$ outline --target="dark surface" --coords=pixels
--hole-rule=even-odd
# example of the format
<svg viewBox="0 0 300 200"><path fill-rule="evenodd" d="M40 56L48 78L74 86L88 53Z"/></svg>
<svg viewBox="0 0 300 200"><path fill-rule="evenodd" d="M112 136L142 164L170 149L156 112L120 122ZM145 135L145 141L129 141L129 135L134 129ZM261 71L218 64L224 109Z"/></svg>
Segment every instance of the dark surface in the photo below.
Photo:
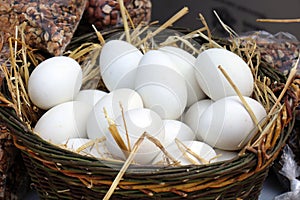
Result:
<svg viewBox="0 0 300 200"><path fill-rule="evenodd" d="M199 19L199 12L203 15L207 22L214 36L226 34L213 12L214 9L224 22L238 33L260 30L265 30L273 34L283 31L288 32L294 35L300 40L300 23L263 23L255 21L258 19L299 19L299 14L300 0L287 0L283 1L279 0L266 0L262 1L258 0L247 1L243 0L239 1L231 0L214 0L208 1L190 0L186 1L180 0L166 0L160 1L156 0L152 0L152 21L157 20L162 23L164 22L186 5L189 9L189 13L174 24L175 25L192 28L194 29L204 27Z"/></svg>

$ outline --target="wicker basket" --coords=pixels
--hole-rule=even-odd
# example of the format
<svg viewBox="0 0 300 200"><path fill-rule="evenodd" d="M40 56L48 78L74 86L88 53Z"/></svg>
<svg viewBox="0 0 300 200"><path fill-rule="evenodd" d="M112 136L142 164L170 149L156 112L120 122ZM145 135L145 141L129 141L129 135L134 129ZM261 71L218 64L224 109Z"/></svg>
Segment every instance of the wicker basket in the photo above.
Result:
<svg viewBox="0 0 300 200"><path fill-rule="evenodd" d="M6 126L0 124L0 159L1 157L0 166L0 199L22 199L29 190L30 178L28 174L22 158L20 150L14 146L13 139L9 131Z"/></svg>
<svg viewBox="0 0 300 200"><path fill-rule="evenodd" d="M283 32L279 32L273 35L269 33L265 32L256 33L258 47L259 45L262 50L263 57L267 60L270 65L276 69L284 73L288 72L291 67L291 63L295 61L299 55L300 47L300 41L294 36L289 33ZM291 149L293 153L295 162L299 165L297 166L300 167L300 121L300 105L296 109L295 124L294 128L287 142L287 144ZM289 191L290 189L290 180L285 176L281 174L282 168L286 161L282 157L282 152L277 159L276 159L272 168L276 175L283 188ZM298 64L298 70L297 74L300 75L300 65ZM300 177L297 178L300 179Z"/></svg>
<svg viewBox="0 0 300 200"><path fill-rule="evenodd" d="M299 125L300 121L299 119L296 119L294 128L290 136L288 142L287 140L287 144L291 149L291 150L295 157L294 156L294 160L297 164L299 168L300 164L300 129ZM276 159L272 168L279 181L283 187L286 191L291 191L291 182L286 176L281 173L282 168L286 161L283 159L282 154L280 154L277 159ZM294 177L297 178L299 181L300 177Z"/></svg>
<svg viewBox="0 0 300 200"><path fill-rule="evenodd" d="M268 130L270 128L265 126L262 129L269 131L267 139L255 146L248 146L240 156L228 161L218 162L206 165L193 165L173 167L131 165L122 178L111 198L112 199L224 199L258 199L265 179L272 164L285 144L293 128L294 122L294 117L288 111L294 112L296 106L300 100L293 98L293 94L298 92L299 86L297 83L298 79L294 79L293 86L289 87L289 92L285 94L283 100L292 104L285 104L284 108L279 112L275 123L283 124L277 128ZM0 116L2 123L9 127L14 137L15 146L22 151L23 157L34 187L37 191L41 199L99 199L104 197L121 168L123 163L115 161L99 160L95 158L80 155L70 151L62 149L49 143L30 131L28 127L16 114L12 108L5 105L1 107ZM260 72L262 76L266 73L270 73L271 69L262 62ZM285 76L276 82L284 85ZM279 97L280 90L274 94ZM0 90L6 96L5 89ZM270 77L270 80L275 83L274 78ZM279 71L274 74L280 75ZM231 42L226 41L228 45Z"/></svg>

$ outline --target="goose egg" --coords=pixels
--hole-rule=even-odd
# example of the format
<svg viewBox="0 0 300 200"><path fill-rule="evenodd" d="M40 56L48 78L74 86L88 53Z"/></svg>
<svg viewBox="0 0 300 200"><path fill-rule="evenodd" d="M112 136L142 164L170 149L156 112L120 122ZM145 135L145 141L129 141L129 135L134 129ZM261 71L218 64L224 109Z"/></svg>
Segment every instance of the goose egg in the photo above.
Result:
<svg viewBox="0 0 300 200"><path fill-rule="evenodd" d="M216 149L214 149L217 155L217 157L216 161L223 161L230 160L234 158L238 157L238 152L234 151L229 151L218 149L214 148Z"/></svg>
<svg viewBox="0 0 300 200"><path fill-rule="evenodd" d="M205 109L210 106L213 102L211 99L204 99L197 102L190 106L183 116L183 122L187 124L193 131L194 133L198 133L198 138L199 140L203 140L199 137L200 136L198 132L199 130L199 124L200 118Z"/></svg>
<svg viewBox="0 0 300 200"><path fill-rule="evenodd" d="M142 99L138 93L131 89L125 88L121 88L110 92L98 101L96 105L93 108L88 118L87 127L87 134L90 139L94 139L103 137L108 131L108 122L105 116L104 107L109 118L113 120L117 117L122 114L120 104L122 105L124 112L131 109L138 108L143 108L143 103Z"/></svg>
<svg viewBox="0 0 300 200"><path fill-rule="evenodd" d="M44 139L55 144L60 144L67 140L71 138L76 138L78 137L83 138L87 138L86 128L86 124L89 113L91 112L92 106L89 105L83 102L77 101L69 101L71 102L66 102L53 107L50 109L39 119L34 128L34 131L40 135Z"/></svg>
<svg viewBox="0 0 300 200"><path fill-rule="evenodd" d="M146 53L141 60L138 68L136 78L135 85L135 89L141 96L143 100L145 107L153 110L159 114L163 119L175 119L179 118L182 114L186 106L187 102L187 89L185 81L182 75L172 67L174 64L167 55L162 52L151 50ZM161 62L161 64L157 63Z"/></svg>
<svg viewBox="0 0 300 200"><path fill-rule="evenodd" d="M77 95L74 100L78 101L82 101L87 103L92 106L94 106L100 99L106 95L107 95L107 93L103 91L94 89L87 89L85 90L81 90Z"/></svg>
<svg viewBox="0 0 300 200"><path fill-rule="evenodd" d="M205 98L206 96L205 94L200 87L196 79L195 72L194 74L195 68L195 63L196 59L193 55L186 51L180 48L171 46L165 46L158 49L163 52L164 52L169 55L171 59L175 64L175 66L184 78L186 82L187 88L187 105L188 107L199 100Z"/></svg>
<svg viewBox="0 0 300 200"><path fill-rule="evenodd" d="M136 69L140 60L143 55L138 49L131 44L127 42L120 40L111 40L106 42L103 47L101 51L99 60L100 64L100 70L103 81L108 90L110 91L121 88L129 88L134 89L134 84L136 72Z"/></svg>
<svg viewBox="0 0 300 200"><path fill-rule="evenodd" d="M90 139L84 138L71 138L61 143L66 147L66 148L72 151L77 152L77 150L85 145L91 141ZM89 148L86 148L79 152L79 153L84 154L85 154L85 155L90 153L91 147L87 147Z"/></svg>
<svg viewBox="0 0 300 200"><path fill-rule="evenodd" d="M82 83L82 71L81 67L78 62L73 59L69 57L62 56L58 56L47 59L39 64L32 72L29 78L28 83L28 93L31 100L36 106L42 109L46 110L52 107L61 103L73 100L78 93L81 87Z"/></svg>
<svg viewBox="0 0 300 200"><path fill-rule="evenodd" d="M209 106L202 114L199 121L199 131L196 133L198 138L201 138L205 142L211 146L217 148L224 150L237 150L242 148L249 140L257 130L257 127L253 121L250 115L242 103L238 96L230 96L218 100ZM260 103L253 99L248 97L244 97L247 103L252 110L258 122L262 121L266 116L266 112L264 108Z"/></svg>
<svg viewBox="0 0 300 200"><path fill-rule="evenodd" d="M96 142L92 147L89 153L90 156L100 159L110 159L114 158L112 156L107 149L106 144L104 141L102 142Z"/></svg>
<svg viewBox="0 0 300 200"><path fill-rule="evenodd" d="M212 147L205 143L198 141L182 141L182 142L184 146L180 145L179 147L177 143L174 143L166 147L166 151L177 161L180 162L180 165L188 165L197 163L198 164L207 164L211 161L216 157L216 153ZM165 154L163 152L159 152L161 153L154 159L153 164L156 165L167 165L166 158ZM185 147L189 149L203 160L199 160L185 150ZM183 148L182 150L180 149Z"/></svg>
<svg viewBox="0 0 300 200"><path fill-rule="evenodd" d="M164 130L163 121L158 114L151 110L146 108L139 108L135 109L129 110L124 113L124 118L128 132L131 150L136 142L144 132L146 132L153 137L154 137L160 141L164 141L164 134L165 136ZM134 162L141 164L150 164L154 158L161 150L153 143L149 139L145 138L141 144L139 149L138 149L134 158ZM106 141L106 145L110 153L115 157L120 159L125 160L125 156L115 141L111 134L109 134ZM127 145L126 131L123 120L123 116L119 116L116 120L116 124L118 125L118 130L120 135L125 143Z"/></svg>
<svg viewBox="0 0 300 200"><path fill-rule="evenodd" d="M195 133L193 132L191 128L182 122L177 120L163 120L165 131L165 138L163 142L162 142L165 147L174 142L176 137L179 141L194 140L196 137Z"/></svg>
<svg viewBox="0 0 300 200"><path fill-rule="evenodd" d="M206 50L199 54L196 60L195 65L195 72L196 78L200 86L205 93L209 97L213 100L217 100L227 96L233 96L237 94L224 76L221 71L218 67L221 66L226 72L237 87L244 96L250 96L253 91L254 82L252 73L249 67L245 61L240 57L236 54L230 51L220 48L212 48Z"/></svg>

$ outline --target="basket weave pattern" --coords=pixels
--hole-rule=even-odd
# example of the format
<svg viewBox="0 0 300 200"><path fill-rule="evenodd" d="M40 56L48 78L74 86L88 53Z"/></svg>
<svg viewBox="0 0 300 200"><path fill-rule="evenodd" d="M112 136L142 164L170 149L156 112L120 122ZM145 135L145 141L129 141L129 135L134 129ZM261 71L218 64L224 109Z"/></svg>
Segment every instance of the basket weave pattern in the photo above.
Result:
<svg viewBox="0 0 300 200"><path fill-rule="evenodd" d="M20 199L29 189L29 185L30 179L26 171L25 166L22 160L21 154L19 149L14 146L13 139L8 128L0 123L0 199Z"/></svg>
<svg viewBox="0 0 300 200"><path fill-rule="evenodd" d="M257 199L262 188L262 184L268 173L269 167L273 159L266 160L259 168L257 157L254 153L248 153L243 156L230 162L224 162L207 165L193 166L171 167L164 168L151 166L132 166L119 185L119 189L114 192L113 199L149 199L153 198L174 199L180 199L183 197L190 199L234 199L238 198L245 199ZM37 135L33 135L30 131L25 131L20 127L14 127L13 131L16 137L15 143L18 148L22 150L25 162L35 187L42 199L92 199L99 198L105 195L114 178L119 171L117 169L123 166L119 163L106 163L92 158L88 158L56 147L40 139ZM273 151L275 157L280 151L281 146L286 140L288 135L283 132L279 140L279 143ZM114 165L116 167L108 167Z"/></svg>

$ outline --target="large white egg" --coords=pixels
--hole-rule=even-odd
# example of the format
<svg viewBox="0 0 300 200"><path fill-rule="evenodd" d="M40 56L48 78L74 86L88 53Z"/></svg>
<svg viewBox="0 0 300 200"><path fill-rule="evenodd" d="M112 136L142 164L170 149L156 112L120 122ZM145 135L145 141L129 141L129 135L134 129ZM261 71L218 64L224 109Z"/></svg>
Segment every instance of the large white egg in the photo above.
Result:
<svg viewBox="0 0 300 200"><path fill-rule="evenodd" d="M111 159L113 158L109 151L108 150L106 146L106 142L104 141L100 142L95 142L95 143L92 147L89 153L89 157L90 156L100 159Z"/></svg>
<svg viewBox="0 0 300 200"><path fill-rule="evenodd" d="M156 50L148 50L143 56L139 63L139 66L157 65L159 65L163 67L168 67L180 73L179 69L176 67L176 63L173 61L169 55L162 51Z"/></svg>
<svg viewBox="0 0 300 200"><path fill-rule="evenodd" d="M196 163L200 165L203 164L208 164L209 162L213 162L214 158L216 157L216 153L212 147L205 143L198 141L182 141L182 142L184 146L180 145L179 147L177 143L174 143L166 147L166 151L177 161L180 162L180 165L187 165L194 164ZM162 151L154 160L152 163L155 165L168 165L165 154ZM187 151L184 147L188 148L194 153L203 159L204 160L199 160L189 153ZM187 153L185 154L185 156L183 152Z"/></svg>
<svg viewBox="0 0 300 200"><path fill-rule="evenodd" d="M237 94L222 73L218 67L222 66L231 79L241 92L245 96L250 96L253 91L254 83L253 76L249 67L245 61L240 57L236 54L228 50L220 48L212 48L206 50L199 54L196 60L195 67L195 72L196 78L200 86L205 93L209 97L213 100L217 100L227 96L233 96Z"/></svg>
<svg viewBox="0 0 300 200"><path fill-rule="evenodd" d="M140 60L143 55L141 51L140 51L130 43L120 40L110 40L104 44L101 50L99 61L100 61L100 70L103 81L109 91L121 88L129 88L134 89L134 84L136 72L136 69Z"/></svg>
<svg viewBox="0 0 300 200"><path fill-rule="evenodd" d="M103 137L108 131L108 122L105 116L104 107L109 118L113 120L117 117L122 114L120 104L122 105L124 112L131 109L139 108L143 108L143 101L138 93L131 89L126 88L116 89L116 90L112 91L99 100L92 110L88 118L87 127L87 134L90 139L94 139Z"/></svg>
<svg viewBox="0 0 300 200"><path fill-rule="evenodd" d="M131 150L136 142L144 132L146 132L153 137L154 137L160 141L164 141L164 130L163 121L158 114L153 111L149 109L141 108L129 110L124 113L124 118L126 122L126 127L128 131L129 138ZM152 160L156 157L160 150L156 145L149 140L150 139L145 138L137 152L134 158L134 162L141 164L150 164ZM115 157L120 159L125 160L124 154L119 147L110 133L107 137L106 144L107 148L111 154ZM123 121L123 117L119 116L116 120L118 127L118 131L126 145L127 143L126 130Z"/></svg>
<svg viewBox="0 0 300 200"><path fill-rule="evenodd" d="M71 102L66 102L53 107L46 112L38 121L34 128L35 133L36 132L44 139L55 144L60 144L67 140L71 138L87 138L86 128L86 124L89 113L91 112L92 106L89 105L83 102L77 101L69 101Z"/></svg>
<svg viewBox="0 0 300 200"><path fill-rule="evenodd" d="M141 60L137 72L135 86L135 90L140 94L143 100L145 107L153 110L159 114L163 119L176 119L180 117L184 110L186 106L187 102L187 89L185 81L183 77L179 72L175 70L174 63L170 60L168 56L162 52L151 50L146 53Z"/></svg>
<svg viewBox="0 0 300 200"><path fill-rule="evenodd" d="M28 93L31 100L36 106L42 109L46 110L52 107L61 103L73 100L78 93L81 87L82 83L82 70L78 62L73 59L69 57L62 56L58 56L47 59L39 64L33 71L30 76L28 82Z"/></svg>
<svg viewBox="0 0 300 200"><path fill-rule="evenodd" d="M221 99L215 102L206 109L202 114L200 118L199 127L199 131L196 133L199 138L213 147L225 150L237 150L242 148L249 140L253 135L257 129L257 127L253 121L250 115L242 103L238 96L229 96ZM262 121L266 116L266 112L264 108L260 103L253 99L248 97L244 97L249 106L252 110L258 122Z"/></svg>
<svg viewBox="0 0 300 200"><path fill-rule="evenodd" d="M103 91L95 89L84 89L86 90L81 90L77 95L74 100L78 101L82 101L87 103L91 105L91 106L95 106L96 103L102 98L106 95L107 95L107 93Z"/></svg>
<svg viewBox="0 0 300 200"><path fill-rule="evenodd" d="M218 162L230 160L238 157L238 152L236 151L230 151L218 149L214 148L216 149L214 149L217 155L217 157L216 161L218 161Z"/></svg>
<svg viewBox="0 0 300 200"><path fill-rule="evenodd" d="M162 143L165 147L169 145L175 141L175 137L176 138L181 141L194 140L196 137L195 133L193 132L191 128L184 123L180 121L176 120L163 120L165 131L165 138L163 142Z"/></svg>
<svg viewBox="0 0 300 200"><path fill-rule="evenodd" d="M188 96L187 99L187 105L188 107L199 100L205 98L206 96L205 94L200 87L196 79L195 72L195 63L196 59L193 55L186 51L180 48L171 46L165 46L158 49L163 52L164 52L169 55L171 59L175 64L175 66L185 79L186 83Z"/></svg>
<svg viewBox="0 0 300 200"><path fill-rule="evenodd" d="M106 147L106 145L104 141L100 141L84 138L71 138L66 141L65 141L61 144L65 146L64 147L74 152L76 152L82 155L93 157L100 159L107 159L112 158L111 154L108 151Z"/></svg>
<svg viewBox="0 0 300 200"><path fill-rule="evenodd" d="M199 131L199 126L200 118L205 109L209 107L213 102L211 99L204 99L197 102L190 106L183 116L183 117L182 121L188 125L193 131L194 133L198 135L198 137L199 141L203 139L199 137L200 136Z"/></svg>
<svg viewBox="0 0 300 200"><path fill-rule="evenodd" d="M92 141L91 139L83 138L71 138L61 143L66 147L66 148L74 152L76 152L81 148L83 148L81 151L77 152L84 155L85 155L89 154L92 148L91 146L85 148L82 147Z"/></svg>

